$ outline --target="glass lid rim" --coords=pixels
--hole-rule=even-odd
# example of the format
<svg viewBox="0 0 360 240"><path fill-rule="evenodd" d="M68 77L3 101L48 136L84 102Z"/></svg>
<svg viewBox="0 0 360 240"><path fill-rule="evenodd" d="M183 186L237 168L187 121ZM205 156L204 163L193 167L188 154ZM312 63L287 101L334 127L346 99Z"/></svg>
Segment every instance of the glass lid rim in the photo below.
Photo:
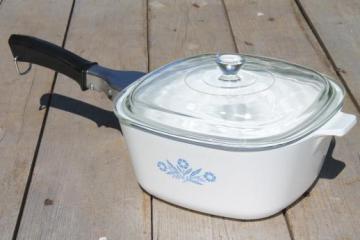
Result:
<svg viewBox="0 0 360 240"><path fill-rule="evenodd" d="M345 92L343 86L331 80L329 76L319 73L329 82L332 89L338 88L340 95L336 94L332 101L328 102L327 107L319 112L322 113L329 109L332 104L334 104L336 95L340 97L337 101L337 105L332 107L333 109L330 114L327 115L317 127L310 127L314 125L313 123L301 128L295 133L300 133L297 137L287 140L290 136L279 138L287 141L279 141L279 139L274 139L278 141L273 144L265 144L254 146L256 145L248 145L243 143L237 144L231 144L229 143L239 141L243 139L228 138L234 141L222 142L226 144L219 144L219 142L209 141L209 137L222 140L226 138L218 136L211 135L197 134L198 136L202 136L202 138L198 138L191 136L186 136L169 131L165 131L156 126L148 124L133 118L124 112L124 107L127 112L130 110L125 105L126 100L140 82L135 82L128 87L123 91L117 94L113 101L113 109L115 114L121 123L156 135L191 144L217 149L232 151L261 151L274 149L294 143L306 137L320 128L339 112L342 109ZM193 133L193 132L181 129L179 129L185 133ZM258 142L264 138L257 138ZM164 128L171 129L169 125ZM119 105L121 108L121 112L118 108Z"/></svg>
<svg viewBox="0 0 360 240"><path fill-rule="evenodd" d="M178 64L195 59L200 59L206 57L213 59L218 55L214 53L206 53L176 60L160 67L150 72L139 79L118 94L113 100L114 106L114 111L119 119L123 120L123 123L143 129L159 135L167 135L165 136L181 140L182 137L186 141L200 145L208 145L213 148L220 147L216 141L212 141L210 140L205 142L206 138L211 138L216 140L227 139L222 136L218 136L215 134L198 133L180 128L173 128L172 126L155 122L147 121L150 120L146 118L140 120L136 118L129 108L131 104L127 103L128 106L125 106L125 102L131 101L131 98L138 88L141 87L143 82L150 78L156 78L164 69L166 70L171 67ZM261 60L262 61L269 61L275 64L277 63L284 64L308 71L320 77L327 86L327 90L321 94L325 94L331 90L335 91L325 102L326 104L321 105L310 118L314 120L313 116L328 109L328 105L337 110L332 110L332 114L327 113L329 120L341 107L343 102L344 94L343 87L331 80L332 78L313 69L300 65L291 63L281 59L252 55L234 53L243 56ZM277 141L283 139L288 139L286 131L285 137L275 138L275 144L271 144L270 146L257 146L253 145L254 141L251 141L250 145L245 141L249 138L235 138L229 137L228 140L241 142L236 146L229 144L232 141L226 141L225 146L221 144L221 148L227 148L241 150L249 150L249 151L261 149L275 148L296 141L306 135L302 134L296 139L294 139L290 142L281 143ZM310 134L308 126L298 127L302 124L297 124L293 129L300 127L295 133L299 133L305 129L305 134ZM254 138L255 142L259 141L264 144L263 140L277 136L275 135L271 135L265 138L264 137ZM339 93L335 93L336 87L342 91L341 96ZM192 133L190 138L182 133ZM124 107L129 113L123 113ZM334 102L340 102L335 106ZM118 104L118 103L122 99L122 103ZM315 125L310 123L310 126ZM294 132L292 130L288 132Z"/></svg>

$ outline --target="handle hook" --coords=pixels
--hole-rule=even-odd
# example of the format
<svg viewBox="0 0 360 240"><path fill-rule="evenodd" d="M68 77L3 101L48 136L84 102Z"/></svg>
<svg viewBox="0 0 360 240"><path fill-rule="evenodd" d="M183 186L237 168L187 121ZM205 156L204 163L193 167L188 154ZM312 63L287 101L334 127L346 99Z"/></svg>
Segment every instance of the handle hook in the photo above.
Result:
<svg viewBox="0 0 360 240"><path fill-rule="evenodd" d="M27 69L25 71L21 72L18 65L18 57L17 55L14 59L15 64L17 72L19 75L24 75L28 73L31 69L32 65L30 62L29 65Z"/></svg>

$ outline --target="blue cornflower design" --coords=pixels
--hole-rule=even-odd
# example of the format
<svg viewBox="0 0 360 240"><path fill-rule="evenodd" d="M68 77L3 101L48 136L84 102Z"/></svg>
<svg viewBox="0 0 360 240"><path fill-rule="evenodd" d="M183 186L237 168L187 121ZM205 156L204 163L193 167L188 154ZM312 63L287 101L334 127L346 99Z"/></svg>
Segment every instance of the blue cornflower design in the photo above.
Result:
<svg viewBox="0 0 360 240"><path fill-rule="evenodd" d="M195 184L202 185L207 183L211 183L216 181L216 177L213 173L208 171L208 172L203 173L201 168L192 168L189 163L185 160L180 158L174 163L168 160L163 161L159 161L157 162L157 166L160 170L176 179L180 180L183 182L190 182Z"/></svg>
<svg viewBox="0 0 360 240"><path fill-rule="evenodd" d="M158 168L162 171L166 171L167 169L167 167L165 163L160 161L157 163Z"/></svg>
<svg viewBox="0 0 360 240"><path fill-rule="evenodd" d="M177 162L180 167L184 169L187 169L189 165L187 161L183 159L178 159L178 161Z"/></svg>
<svg viewBox="0 0 360 240"><path fill-rule="evenodd" d="M213 173L209 172L205 172L204 177L208 182L214 182L216 179L216 177Z"/></svg>

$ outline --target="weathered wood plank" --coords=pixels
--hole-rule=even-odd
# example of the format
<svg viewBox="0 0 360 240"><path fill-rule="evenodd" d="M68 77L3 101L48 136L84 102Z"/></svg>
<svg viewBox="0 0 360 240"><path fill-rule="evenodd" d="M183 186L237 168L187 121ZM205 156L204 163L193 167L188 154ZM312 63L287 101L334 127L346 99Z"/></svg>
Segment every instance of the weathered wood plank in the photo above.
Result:
<svg viewBox="0 0 360 240"><path fill-rule="evenodd" d="M95 106L79 110L90 114L80 116L51 107L39 153L33 179L20 228L18 239L99 239L104 236L108 239L151 239L150 219L150 199L137 185L131 166L126 147L120 133L116 128L117 122L112 116L107 119L100 115L105 110L96 110L101 107L111 112L112 105L105 95L89 91L81 92L77 84L60 74L55 87L56 96L52 105L75 110L85 104L67 101L64 95ZM146 31L146 1L115 0L97 1L77 0L66 44L66 48L105 65L117 69L147 71ZM98 127L95 122L106 121L111 128Z"/></svg>
<svg viewBox="0 0 360 240"><path fill-rule="evenodd" d="M336 66L338 73L342 76L359 105L360 103L360 78L359 80L360 71L358 63L360 55L360 29L359 25L360 21L360 2L356 0L349 0L339 1L333 0L323 1L302 0L298 1L306 13L319 35Z"/></svg>
<svg viewBox="0 0 360 240"><path fill-rule="evenodd" d="M1 1L0 10L0 80L1 84L0 91L0 234L0 239L11 239L15 227L29 172L45 112L38 110L40 94L50 91L55 72L34 66L28 75L20 77L16 72L11 53L7 41L11 33L19 33L40 36L61 45L65 31L72 4L72 0L62 1L53 1L39 0L27 1L16 0L12 1ZM21 68L26 68L28 64L20 64Z"/></svg>
<svg viewBox="0 0 360 240"><path fill-rule="evenodd" d="M150 68L153 69L178 58L202 53L215 52L234 52L235 48L223 6L220 0L185 1L159 0L153 0L149 2L150 13L149 16L149 32ZM284 218L282 214L264 221L254 222L244 222L214 217L193 212L170 205L154 198L153 201L153 228L154 239L289 239L289 235Z"/></svg>
<svg viewBox="0 0 360 240"><path fill-rule="evenodd" d="M321 48L312 34L297 7L296 4L289 0L275 0L267 1L261 0L245 1L225 0L226 7L228 12L236 43L240 52L244 53L269 56L269 57L280 58L310 67L326 73L330 73L330 66L325 55L323 53Z"/></svg>
<svg viewBox="0 0 360 240"><path fill-rule="evenodd" d="M242 221L218 217L208 215L194 212L171 205L160 200L154 199L153 202L153 211L154 239L197 239L201 240L216 239L279 239L290 239L287 227L282 214L264 220L256 221Z"/></svg>
<svg viewBox="0 0 360 240"><path fill-rule="evenodd" d="M309 66L334 77L336 76L314 36L304 20L295 3L287 0L257 1L244 1L240 3L234 0L225 0L231 23L239 50L243 52L270 56ZM357 239L360 233L359 228L360 210L358 206L360 199L360 183L359 179L360 169L359 153L360 145L359 137L360 129L359 123L349 135L341 139L337 139L333 157L346 164L346 168L334 180L320 179L311 192L309 197L302 200L289 210L287 214L294 239ZM337 173L340 169L341 163L329 159L324 166L321 176ZM357 114L354 106L347 96L345 100L345 111Z"/></svg>

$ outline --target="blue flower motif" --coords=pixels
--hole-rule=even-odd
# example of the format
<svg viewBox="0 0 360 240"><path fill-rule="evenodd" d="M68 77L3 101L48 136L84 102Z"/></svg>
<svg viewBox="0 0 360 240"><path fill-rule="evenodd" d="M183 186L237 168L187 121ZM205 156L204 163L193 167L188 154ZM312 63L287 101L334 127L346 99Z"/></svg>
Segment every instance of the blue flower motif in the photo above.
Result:
<svg viewBox="0 0 360 240"><path fill-rule="evenodd" d="M157 165L160 170L165 172L167 169L167 167L165 163L160 161L157 163Z"/></svg>
<svg viewBox="0 0 360 240"><path fill-rule="evenodd" d="M163 161L159 161L157 162L157 166L160 170L176 179L177 179L183 182L190 182L195 184L202 185L207 183L211 183L216 181L216 176L211 172L205 172L204 174L202 168L192 168L189 163L185 160L180 158L174 163L173 163L168 160Z"/></svg>
<svg viewBox="0 0 360 240"><path fill-rule="evenodd" d="M209 172L205 172L204 177L208 182L214 182L216 179L216 177L213 173Z"/></svg>
<svg viewBox="0 0 360 240"><path fill-rule="evenodd" d="M178 159L178 161L177 162L180 167L184 169L187 169L189 165L187 161L183 159Z"/></svg>

